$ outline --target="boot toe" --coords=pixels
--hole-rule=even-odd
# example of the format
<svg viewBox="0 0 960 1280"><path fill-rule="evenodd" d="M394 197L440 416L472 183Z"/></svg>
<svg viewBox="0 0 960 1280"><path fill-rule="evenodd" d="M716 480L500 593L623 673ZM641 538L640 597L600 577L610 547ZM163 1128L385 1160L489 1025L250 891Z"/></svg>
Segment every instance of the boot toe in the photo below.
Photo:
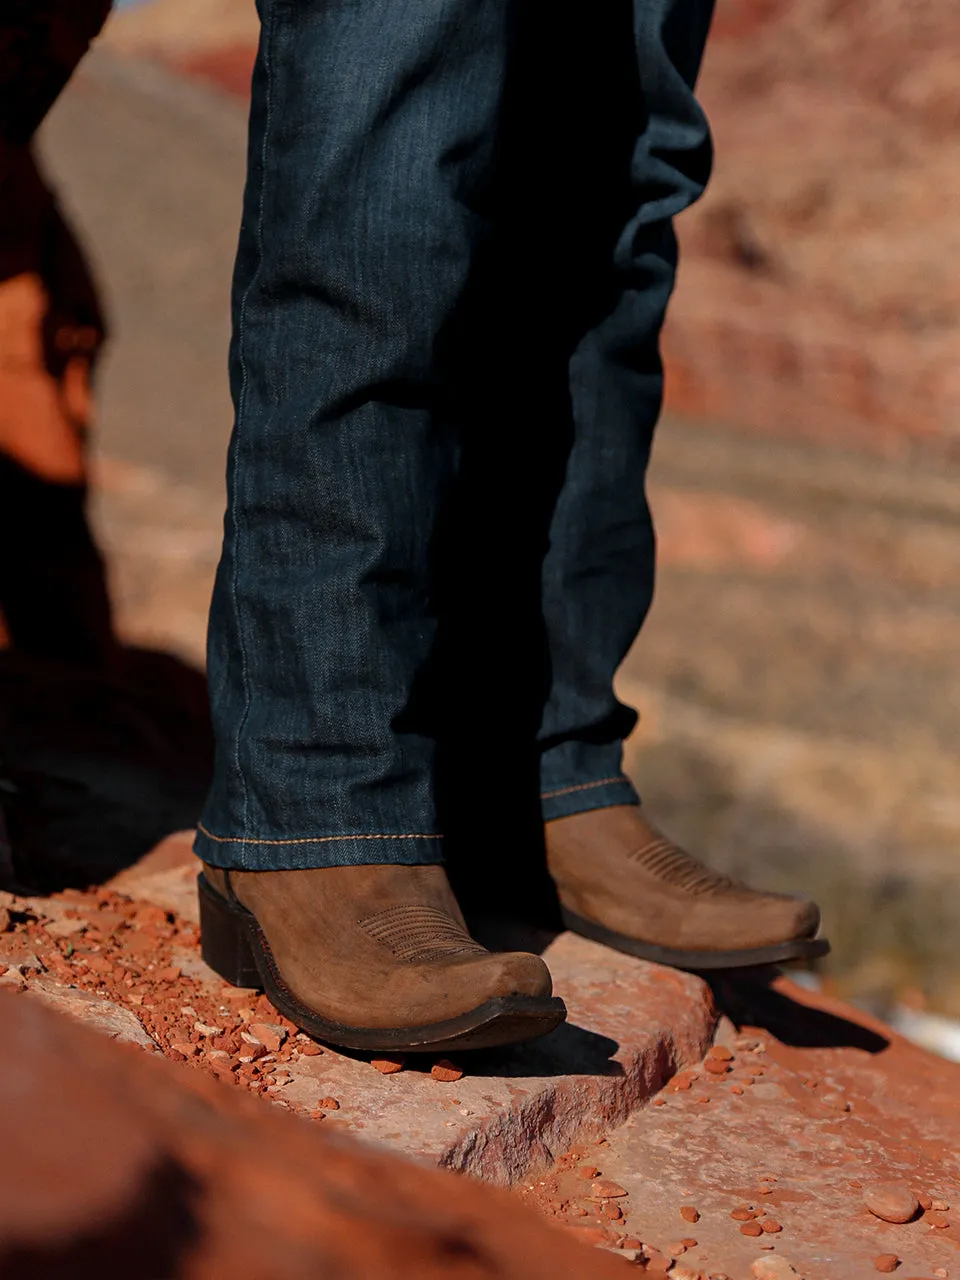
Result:
<svg viewBox="0 0 960 1280"><path fill-rule="evenodd" d="M820 927L820 910L815 902L798 895L750 893L742 902L718 903L715 909L714 927L720 936L719 946L732 949L746 949L777 945L815 937Z"/></svg>
<svg viewBox="0 0 960 1280"><path fill-rule="evenodd" d="M540 998L549 998L552 994L552 979L546 963L537 955L520 952L492 953L476 963L487 971L487 980L481 984L487 992L486 998L521 996Z"/></svg>
<svg viewBox="0 0 960 1280"><path fill-rule="evenodd" d="M787 913L787 921L790 931L787 937L791 940L795 938L800 939L812 938L816 936L820 928L821 922L821 912L817 903L798 895L788 899L790 909Z"/></svg>

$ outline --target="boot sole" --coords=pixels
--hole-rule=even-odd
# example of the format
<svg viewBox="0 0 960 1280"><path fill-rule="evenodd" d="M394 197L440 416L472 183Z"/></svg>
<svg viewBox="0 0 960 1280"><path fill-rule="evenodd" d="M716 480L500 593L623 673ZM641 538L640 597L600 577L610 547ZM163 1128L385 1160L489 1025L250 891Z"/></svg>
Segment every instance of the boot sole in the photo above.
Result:
<svg viewBox="0 0 960 1280"><path fill-rule="evenodd" d="M264 990L274 1007L312 1037L338 1047L362 1051L434 1053L499 1047L544 1036L566 1020L566 1008L561 998L525 996L496 997L457 1017L417 1027L371 1028L350 1027L324 1018L306 1005L288 987L278 969L270 947L253 913L227 900L212 887L202 873L198 877L202 957L206 964L231 985Z"/></svg>
<svg viewBox="0 0 960 1280"><path fill-rule="evenodd" d="M701 951L671 948L645 942L606 928L561 907L562 919L568 930L627 954L669 967L695 972L763 966L794 960L810 960L827 955L831 948L827 939L797 939L754 949L722 951Z"/></svg>

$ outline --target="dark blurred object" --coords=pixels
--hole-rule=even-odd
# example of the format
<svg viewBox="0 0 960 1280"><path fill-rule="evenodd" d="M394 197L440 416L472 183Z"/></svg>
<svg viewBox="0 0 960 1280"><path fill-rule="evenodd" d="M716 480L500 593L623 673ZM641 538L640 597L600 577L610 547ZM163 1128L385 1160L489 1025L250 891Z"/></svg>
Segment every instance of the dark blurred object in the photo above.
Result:
<svg viewBox="0 0 960 1280"><path fill-rule="evenodd" d="M111 6L110 0L3 0L0 21L0 179L3 175L9 147L26 145L104 23Z"/></svg>
<svg viewBox="0 0 960 1280"><path fill-rule="evenodd" d="M502 1190L393 1155L334 1130L335 1122L299 1123L194 1069L182 1068L73 1024L32 997L0 996L0 1144L0 1274L13 1280L219 1280L229 1276L292 1280L408 1280L616 1280L625 1275L625 1261L577 1242Z"/></svg>
<svg viewBox="0 0 960 1280"><path fill-rule="evenodd" d="M114 635L104 564L87 520L87 445L92 416L92 381L107 332L97 287L85 255L32 151L32 135L107 17L110 0L0 0L0 552L0 617L9 647L0 657L0 876L5 882L42 890L87 884L109 876L142 855L169 832L194 825L211 770L212 753L204 676L168 655L123 649Z"/></svg>
<svg viewBox="0 0 960 1280"><path fill-rule="evenodd" d="M92 408L90 385L105 335L105 325L96 286L82 251L29 149L16 151L5 184L7 198L0 207L0 533L0 607L12 645L27 654L105 667L115 654L104 567L87 522L86 446Z"/></svg>
<svg viewBox="0 0 960 1280"><path fill-rule="evenodd" d="M41 892L100 882L135 861L171 832L195 826L212 768L212 746L204 676L170 655L142 650L121 650L111 673L22 655L13 650L0 654L0 805L5 813L9 844L5 876L0 847L0 876L6 884Z"/></svg>

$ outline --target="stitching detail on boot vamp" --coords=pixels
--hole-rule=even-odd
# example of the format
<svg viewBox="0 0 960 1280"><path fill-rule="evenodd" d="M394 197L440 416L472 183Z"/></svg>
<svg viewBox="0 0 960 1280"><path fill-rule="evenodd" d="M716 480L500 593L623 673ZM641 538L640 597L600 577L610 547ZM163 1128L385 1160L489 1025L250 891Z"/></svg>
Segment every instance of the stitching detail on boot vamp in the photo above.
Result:
<svg viewBox="0 0 960 1280"><path fill-rule="evenodd" d="M629 858L663 883L672 886L696 896L721 894L737 887L736 882L728 877L705 866L665 837L657 836L644 846L631 852Z"/></svg>
<svg viewBox="0 0 960 1280"><path fill-rule="evenodd" d="M373 939L402 961L414 963L426 963L456 955L482 955L487 953L456 920L443 910L423 905L401 905L392 907L358 921L359 927Z"/></svg>

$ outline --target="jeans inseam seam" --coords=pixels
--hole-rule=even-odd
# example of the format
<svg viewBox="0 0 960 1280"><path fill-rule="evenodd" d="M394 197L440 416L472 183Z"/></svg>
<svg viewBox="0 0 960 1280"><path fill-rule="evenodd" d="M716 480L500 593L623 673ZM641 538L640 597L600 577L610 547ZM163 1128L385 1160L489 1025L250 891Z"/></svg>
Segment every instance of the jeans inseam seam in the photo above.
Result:
<svg viewBox="0 0 960 1280"><path fill-rule="evenodd" d="M234 766L242 791L242 828L248 830L249 790L245 773L241 766L240 753L241 737L248 719L252 702L249 675L248 653L241 616L238 583L240 552L240 523L237 512L240 464L240 431L248 399L249 375L245 354L246 314L247 304L256 284L263 263L263 232L268 142L272 117L272 78L270 73L274 12L267 10L263 27L261 44L265 81L264 131L260 152L261 165L256 228L257 264L241 300L238 312L238 357L241 373L241 386L238 398L236 421L237 444L233 461L233 503L234 555L231 589L237 629L243 703L234 738Z"/></svg>
<svg viewBox="0 0 960 1280"><path fill-rule="evenodd" d="M209 839L219 844L249 844L269 846L278 846L299 845L357 840L417 840L424 839L443 840L442 834L436 833L373 834L367 833L348 835L321 836L280 839L261 839L250 837L236 837L215 835L199 822L198 830Z"/></svg>
<svg viewBox="0 0 960 1280"><path fill-rule="evenodd" d="M591 782L574 785L548 792L541 793L540 799L545 800L572 793L616 783L623 783L627 781L623 775L618 775Z"/></svg>

